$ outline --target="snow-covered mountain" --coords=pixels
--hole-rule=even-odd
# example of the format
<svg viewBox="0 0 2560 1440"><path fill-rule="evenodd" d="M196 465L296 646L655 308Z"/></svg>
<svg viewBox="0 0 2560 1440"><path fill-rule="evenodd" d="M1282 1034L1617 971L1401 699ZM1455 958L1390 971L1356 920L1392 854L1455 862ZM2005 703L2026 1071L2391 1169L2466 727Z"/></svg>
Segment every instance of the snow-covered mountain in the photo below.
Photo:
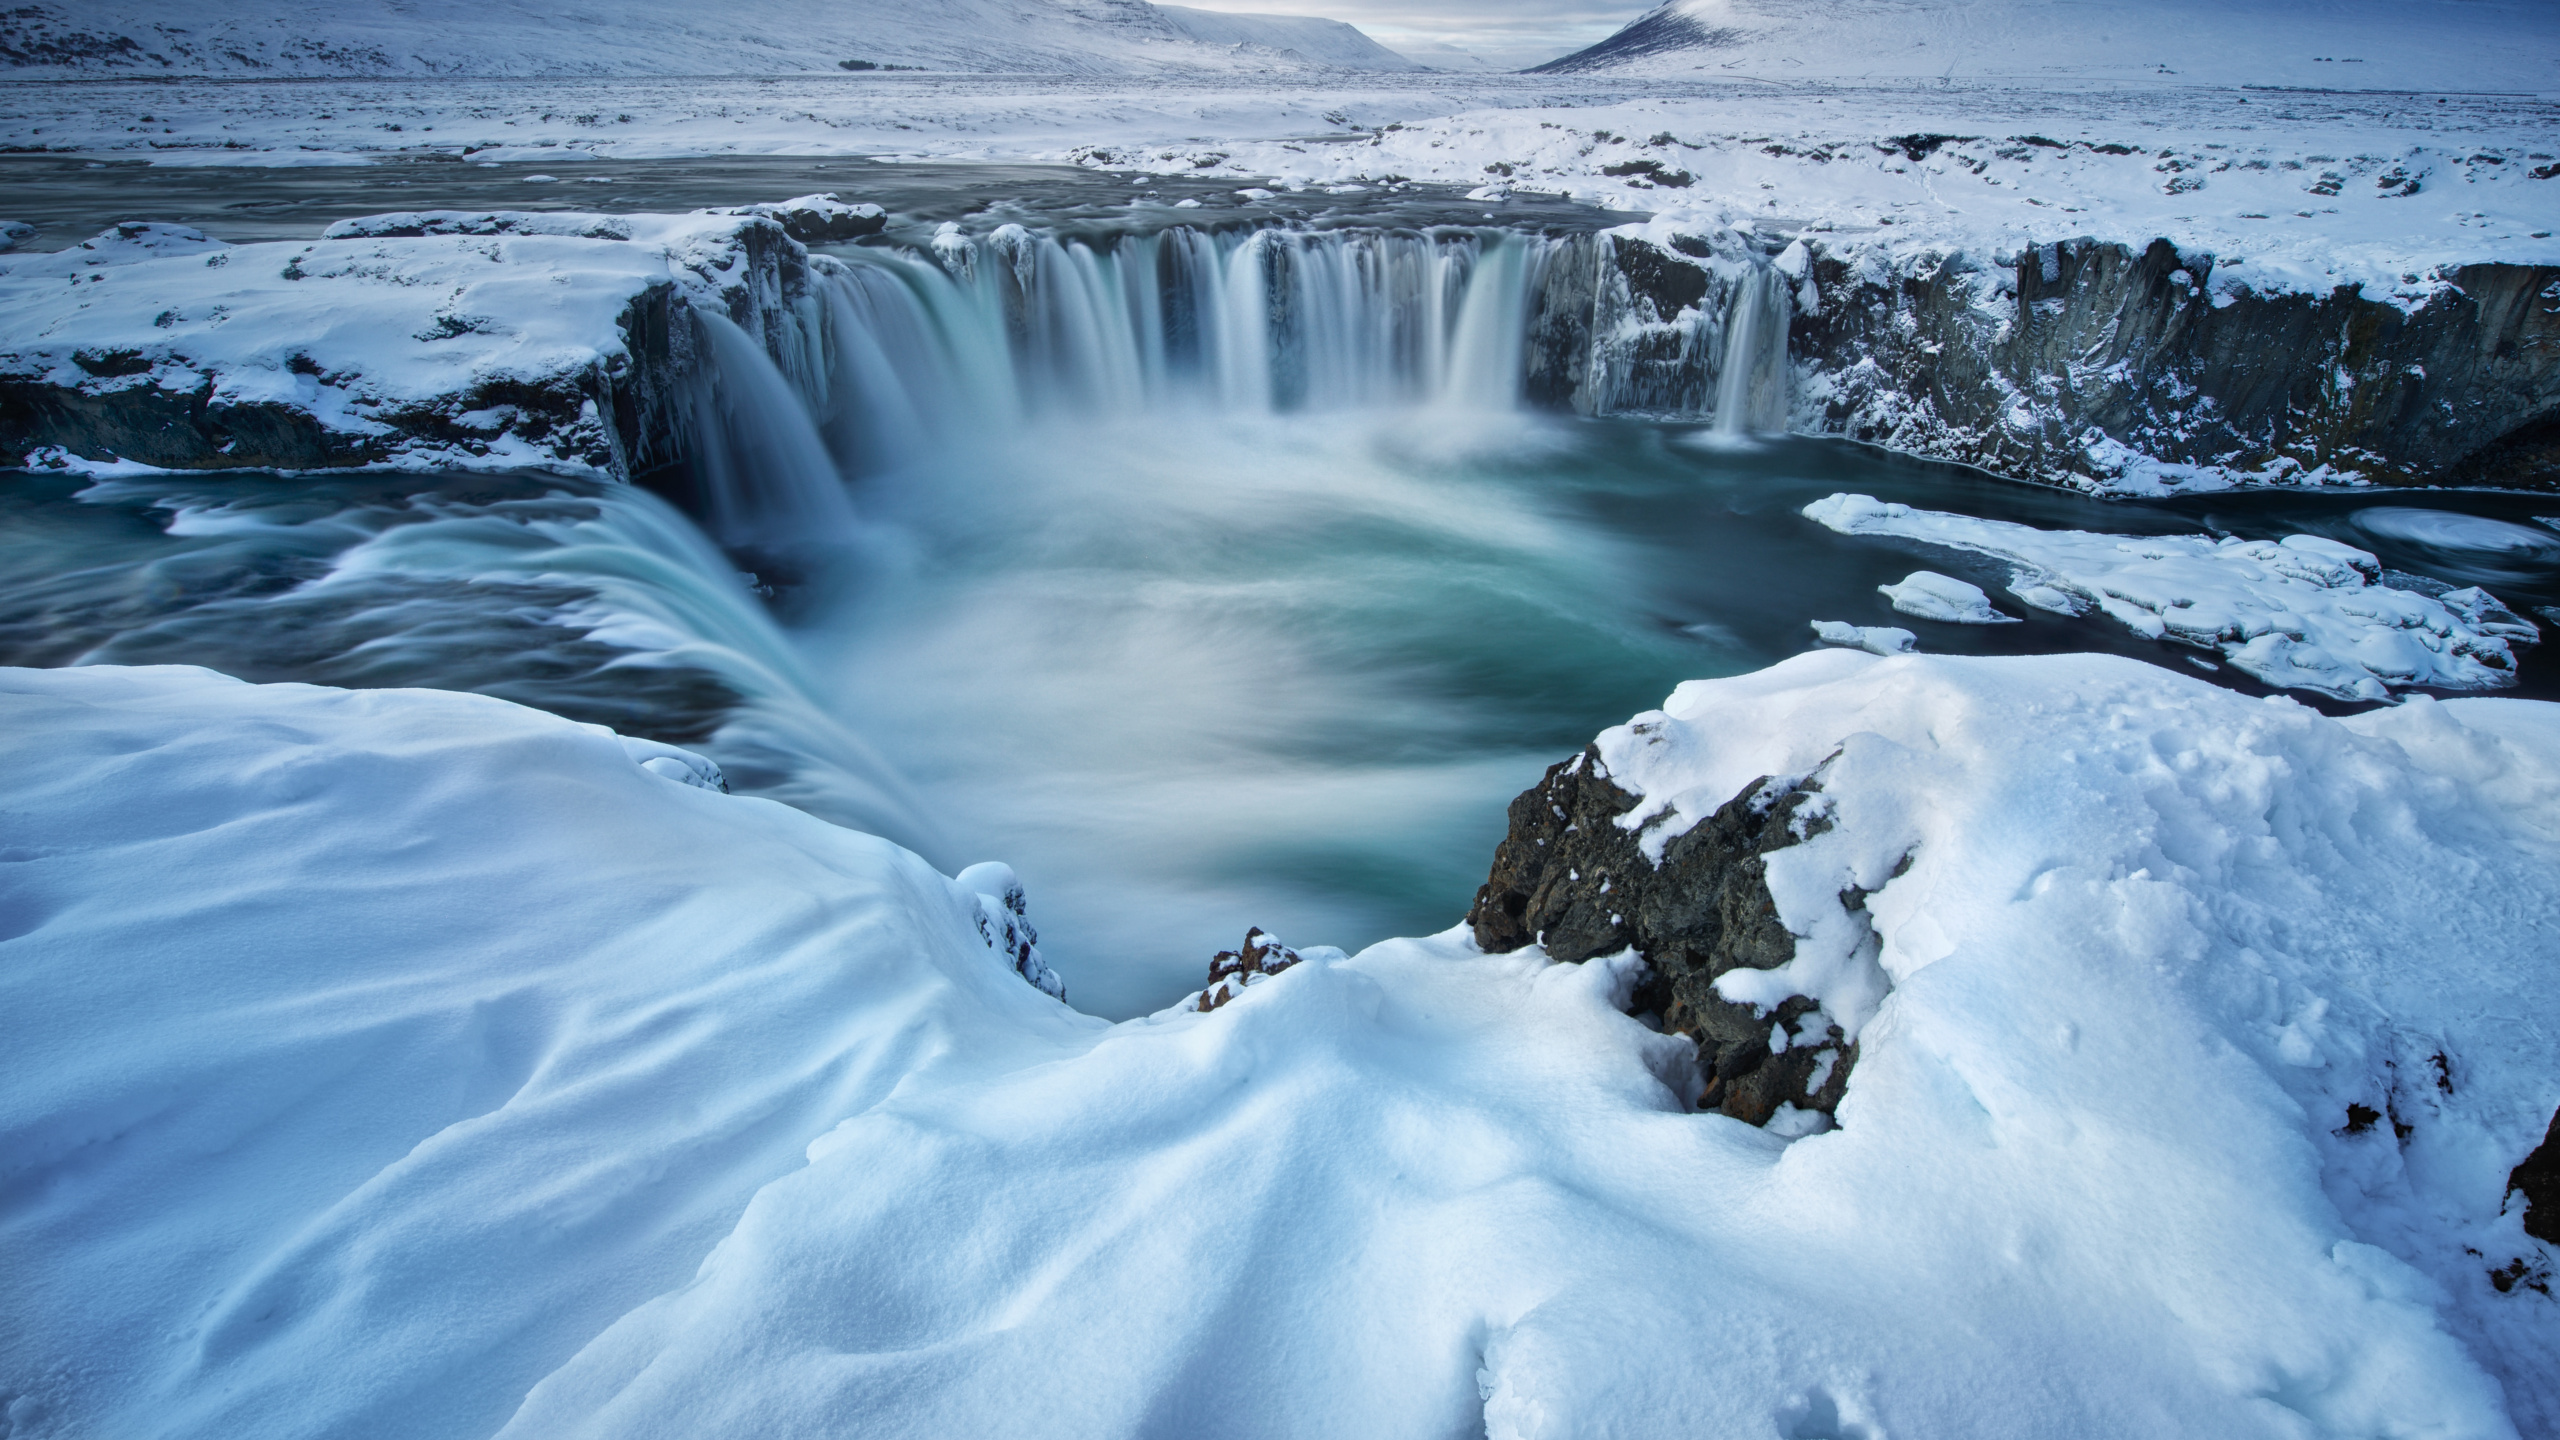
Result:
<svg viewBox="0 0 2560 1440"><path fill-rule="evenodd" d="M635 0L608 7L585 0L391 0L351 7L325 0L251 0L216 8L190 0L85 0L13 7L0 15L0 66L35 72L263 77L434 75L464 76L778 74L885 69L1110 75L1327 69L1406 72L1428 68L1377 43L1348 23L1308 17L1228 14L1124 0L741 0L709 10L686 0Z"/></svg>
<svg viewBox="0 0 2560 1440"><path fill-rule="evenodd" d="M2327 89L2551 92L2560 89L2560 7L2541 0L2211 0L1817 0L1668 0L1597 45L1538 67L1541 73L1605 72L1768 79L2110 80Z"/></svg>

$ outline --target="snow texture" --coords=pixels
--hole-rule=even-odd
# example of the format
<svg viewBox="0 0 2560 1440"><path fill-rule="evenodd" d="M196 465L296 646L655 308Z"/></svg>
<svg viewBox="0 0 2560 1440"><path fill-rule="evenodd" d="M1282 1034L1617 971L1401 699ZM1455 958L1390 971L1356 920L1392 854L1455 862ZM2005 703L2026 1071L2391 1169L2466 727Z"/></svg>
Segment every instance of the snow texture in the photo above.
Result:
<svg viewBox="0 0 2560 1440"><path fill-rule="evenodd" d="M2327 0L2313 8L2288 0L2145 0L2138 6L2094 7L2057 0L1668 0L1601 44L1549 64L1555 70L1601 70L1666 78L1696 74L1802 83L1816 79L2047 80L2060 75L2154 85L2548 93L2560 58L2560 28L2549 6L2528 0Z"/></svg>
<svg viewBox="0 0 2560 1440"><path fill-rule="evenodd" d="M1911 631L1896 627L1863 627L1845 622L1816 620L1810 625L1822 645L1864 650L1877 655L1893 655L1911 652L1915 647L1917 638Z"/></svg>
<svg viewBox="0 0 2560 1440"><path fill-rule="evenodd" d="M1986 625L2012 622L2014 617L2006 616L1993 607L1984 591L1971 583L1924 569L1912 573L1901 582L1877 587L1891 602L1894 610L1921 618L1960 624Z"/></svg>
<svg viewBox="0 0 2560 1440"><path fill-rule="evenodd" d="M578 422L533 439L520 434L507 395L556 385L586 389L589 375L622 368L631 358L621 323L634 298L666 285L724 315L752 279L740 238L757 216L609 216L551 212L425 212L342 221L316 241L229 246L182 226L129 222L61 252L0 255L0 378L35 380L89 394L147 386L225 406L272 404L306 412L333 435L386 438L397 457L420 463L508 466L606 457L614 442L592 404ZM416 424L418 411L436 413L439 425Z"/></svg>
<svg viewBox="0 0 2560 1440"><path fill-rule="evenodd" d="M0 61L22 71L164 77L470 76L859 74L908 69L1125 75L1170 72L1244 73L1330 69L1406 71L1424 68L1341 21L1286 15L1229 14L1123 0L841 0L819 8L777 0L734 0L713 14L678 0L633 0L604 13L510 0L428 0L396 6L348 6L317 0L241 0L212 12L187 0L86 0L16 7L0 25Z"/></svg>
<svg viewBox="0 0 2560 1440"><path fill-rule="evenodd" d="M1812 777L1829 823L1769 858L1768 886L1800 946L1789 977L1860 1020L1859 1059L1834 1129L1795 1138L1688 1111L1687 1046L1622 1015L1638 962L1478 955L1461 931L1302 960L1221 1005L1105 1025L1055 1005L980 940L981 897L886 843L646 769L612 735L482 697L243 684L194 669L0 671L12 805L0 899L1 1401L16 1434L505 1436L882 1434L2256 1436L2551 1433L2560 1310L2489 1271L2546 1274L2553 1259L2504 1211L2506 1176L2549 1119L2560 1008L2543 951L2560 911L2560 710L2530 701L2420 701L2339 721L2106 656L1992 660L1821 651L1754 675L1691 684L1599 746L1655 826L1689 826L1761 774ZM1854 887L1869 930L1823 927Z"/></svg>
<svg viewBox="0 0 2560 1440"><path fill-rule="evenodd" d="M2435 596L2386 586L2374 555L2326 538L2296 534L2278 542L2192 536L2133 537L2061 531L1923 510L1844 492L1805 506L1805 516L1839 533L1911 539L2009 563L2008 592L2032 607L2069 616L2095 609L2144 637L2217 650L2236 667L2268 684L2359 700L2381 700L2400 688L2482 689L2514 683L2513 643L2534 643L2540 631L2475 587ZM1886 589L1899 609L1923 614L1902 602L1910 582Z"/></svg>

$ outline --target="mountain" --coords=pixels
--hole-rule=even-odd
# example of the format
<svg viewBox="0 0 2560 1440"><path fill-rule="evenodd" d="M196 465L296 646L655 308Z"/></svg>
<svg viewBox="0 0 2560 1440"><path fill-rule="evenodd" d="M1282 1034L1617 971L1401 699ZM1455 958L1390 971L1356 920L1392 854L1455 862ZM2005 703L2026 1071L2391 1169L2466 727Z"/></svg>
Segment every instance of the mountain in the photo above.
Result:
<svg viewBox="0 0 2560 1440"><path fill-rule="evenodd" d="M2560 92L2560 5L2543 0L2286 0L2019 0L1668 0L1599 44L1538 67L1531 73L1590 73L1773 80L2011 80L2031 82L2117 81L2347 90Z"/></svg>
<svg viewBox="0 0 2560 1440"><path fill-rule="evenodd" d="M791 74L912 68L932 71L1127 74L1320 70L1411 71L1429 68L1380 45L1348 23L1313 18L1230 14L1120 0L735 0L712 9L687 0L382 0L356 6L327 0L243 0L217 7L194 0L80 0L14 6L0 12L0 65L21 73L254 77Z"/></svg>

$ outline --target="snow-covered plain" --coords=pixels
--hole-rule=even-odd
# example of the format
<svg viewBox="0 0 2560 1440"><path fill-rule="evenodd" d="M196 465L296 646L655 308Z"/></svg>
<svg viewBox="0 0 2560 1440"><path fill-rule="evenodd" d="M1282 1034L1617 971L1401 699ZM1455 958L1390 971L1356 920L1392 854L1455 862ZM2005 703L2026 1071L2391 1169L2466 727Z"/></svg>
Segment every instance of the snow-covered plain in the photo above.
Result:
<svg viewBox="0 0 2560 1440"><path fill-rule="evenodd" d="M1302 72L1327 69L1407 71L1423 68L1343 22L1303 16L1227 13L1129 0L940 0L928 6L893 0L843 0L817 7L780 0L733 0L712 13L678 0L629 0L607 9L502 0L413 0L397 6L347 6L320 0L241 0L212 11L186 0L84 0L80 5L19 5L0 20L0 61L23 74L202 75L247 78L424 75L473 76L778 74L909 69L1104 74Z"/></svg>
<svg viewBox="0 0 2560 1440"><path fill-rule="evenodd" d="M1687 1108L1688 1048L1619 1013L1635 962L1480 956L1460 932L1304 961L1225 1004L1104 1026L1041 995L980 938L978 900L902 851L765 801L716 794L601 732L476 696L249 686L189 669L13 671L0 678L12 796L0 1005L4 1407L16 1435L1106 1435L2505 1435L2549 1433L2560 1312L2491 1269L2551 1262L2503 1208L2506 1177L2558 1101L2544 939L2560 920L2560 720L2542 703L2426 700L2341 721L2097 656L2005 661L1824 653L1681 692L1600 743L1646 818L1685 828L1759 774L1814 775L1832 826L1771 860L1770 885L1790 928L1837 943L1840 889L1861 887L1876 942L1842 952L1882 991L1834 1130L1791 1141Z"/></svg>
<svg viewBox="0 0 2560 1440"><path fill-rule="evenodd" d="M1294 186L1379 186L1399 178L1475 187L1496 219L1508 192L1554 193L1661 216L1672 229L1821 234L1832 249L1967 250L1985 256L2087 234L2140 247L2155 236L2217 256L2217 286L2427 294L2437 268L2491 260L2560 265L2560 108L2546 96L2238 91L2226 87L1982 80L1947 87L1835 82L1787 86L1578 77L1336 76L1320 82L889 76L721 81L616 80L12 85L0 146L183 163L342 164L390 153L446 153L558 175L581 158L745 154L1056 161ZM1922 151L1899 136L1969 136Z"/></svg>
<svg viewBox="0 0 2560 1440"><path fill-rule="evenodd" d="M2314 7L2286 0L2143 0L2138 4L2077 4L2052 0L1667 0L1606 41L1551 63L1558 70L1597 70L1662 77L1703 73L1798 84L1807 79L2106 78L2265 88L2548 92L2560 78L2560 33L2547 6L2528 0L2324 0Z"/></svg>

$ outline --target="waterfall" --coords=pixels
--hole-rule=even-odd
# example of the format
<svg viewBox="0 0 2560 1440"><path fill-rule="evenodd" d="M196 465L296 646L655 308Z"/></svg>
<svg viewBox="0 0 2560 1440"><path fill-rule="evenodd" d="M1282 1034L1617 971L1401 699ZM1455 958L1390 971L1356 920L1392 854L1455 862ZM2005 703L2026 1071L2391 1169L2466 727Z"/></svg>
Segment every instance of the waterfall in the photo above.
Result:
<svg viewBox="0 0 2560 1440"><path fill-rule="evenodd" d="M765 349L726 317L697 308L694 313L696 337L706 361L693 408L693 448L706 526L724 545L777 548L851 535L855 516L835 459L812 419L804 388L789 381Z"/></svg>
<svg viewBox="0 0 2560 1440"><path fill-rule="evenodd" d="M1732 435L1784 430L1788 413L1787 339L1791 310L1787 289L1768 265L1753 265L1734 288L1726 316L1724 348L1718 373L1713 425L1717 433Z"/></svg>
<svg viewBox="0 0 2560 1440"><path fill-rule="evenodd" d="M756 315L754 333L706 307L693 311L696 387L686 415L699 519L731 550L783 552L848 538L857 526L847 482L897 471L942 450L1045 416L1109 418L1163 413L1260 414L1419 405L1481 410L1516 407L1522 391L1529 303L1553 241L1459 229L1416 232L1173 229L1099 239L1056 236L1009 224L975 239L948 227L927 249L875 246L813 259L807 293Z"/></svg>
<svg viewBox="0 0 2560 1440"><path fill-rule="evenodd" d="M1435 401L1504 408L1518 402L1528 298L1540 241L1459 231L1429 233L1250 231L1213 234L1185 228L1100 242L1041 235L1011 224L975 240L951 232L937 238L932 257L884 246L825 262L816 281L823 375L810 387L816 426L850 475L892 470L930 446L1041 415L1128 416L1174 407L1219 412L1330 411ZM758 514L776 510L780 495L761 491L723 500ZM725 368L742 335L713 326L714 363ZM768 443L798 467L809 459L797 433Z"/></svg>

